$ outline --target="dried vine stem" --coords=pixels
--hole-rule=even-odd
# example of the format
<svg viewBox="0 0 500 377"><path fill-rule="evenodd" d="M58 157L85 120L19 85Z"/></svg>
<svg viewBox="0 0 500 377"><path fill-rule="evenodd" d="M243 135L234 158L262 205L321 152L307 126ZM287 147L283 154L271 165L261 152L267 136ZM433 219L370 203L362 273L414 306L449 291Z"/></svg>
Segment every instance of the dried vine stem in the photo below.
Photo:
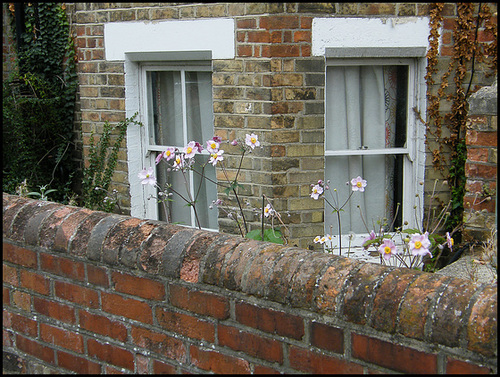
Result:
<svg viewBox="0 0 500 377"><path fill-rule="evenodd" d="M450 219L448 226L453 227L461 221L463 209L463 197L465 190L465 172L464 168L466 155L465 142L465 126L468 114L467 99L477 88L471 90L471 86L475 68L475 63L479 62L489 69L488 75L496 74L496 44L497 34L496 25L492 20L492 14L488 4L466 3L459 3L455 4L457 15L454 19L455 25L452 35L453 47L448 68L443 74L436 91L436 83L433 77L438 71L439 40L440 36L439 31L443 23L443 3L436 3L431 5L430 16L430 24L429 49L427 55L428 63L426 77L428 105L427 109L426 134L426 146L432 157L432 163L435 170L440 172L448 182L451 190L452 210L454 214ZM439 109L443 101L451 101L451 111L443 116ZM454 85L451 93L449 93L449 78L453 78ZM468 85L465 83L469 72ZM478 38L481 32L484 38ZM430 143L432 137L436 143ZM448 132L444 132L443 125Z"/></svg>

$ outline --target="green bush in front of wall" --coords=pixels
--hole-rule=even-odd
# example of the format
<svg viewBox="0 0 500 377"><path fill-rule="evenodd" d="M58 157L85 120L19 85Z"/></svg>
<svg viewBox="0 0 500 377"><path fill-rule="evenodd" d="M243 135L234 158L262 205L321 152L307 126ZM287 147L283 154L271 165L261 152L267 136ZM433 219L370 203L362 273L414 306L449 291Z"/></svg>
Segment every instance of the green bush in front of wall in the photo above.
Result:
<svg viewBox="0 0 500 377"><path fill-rule="evenodd" d="M71 152L75 149L73 141L73 126L75 99L77 83L75 53L64 8L56 3L24 3L25 30L21 31L17 61L18 72L12 72L8 80L3 83L3 156L3 191L14 194L19 185L26 179L30 189L35 191L40 187L45 186L55 190L51 196L55 201L67 202L71 193L76 166ZM11 21L15 35L14 14Z"/></svg>

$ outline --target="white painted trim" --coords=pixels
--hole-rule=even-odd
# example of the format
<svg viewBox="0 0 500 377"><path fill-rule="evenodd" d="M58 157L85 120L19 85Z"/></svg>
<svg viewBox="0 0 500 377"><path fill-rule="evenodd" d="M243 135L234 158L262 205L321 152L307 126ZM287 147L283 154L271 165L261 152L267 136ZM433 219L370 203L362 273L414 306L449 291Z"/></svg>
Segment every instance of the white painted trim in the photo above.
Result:
<svg viewBox="0 0 500 377"><path fill-rule="evenodd" d="M416 205L417 215L422 221L423 207L423 200L416 199L416 194L423 199L423 186L418 183L424 181L425 165L425 127L418 120L413 110L414 106L420 110L422 116L425 120L426 89L424 81L426 61L425 57L411 59L389 58L385 59L364 57L362 58L330 58L326 59L326 67L338 65L395 64L405 64L409 65L408 80L408 106L407 110L408 124L407 148L391 148L376 150L345 150L337 151L325 149L325 157L349 155L399 154L407 155L404 160L403 189L403 196L406 202L402 203L403 219L408 221L408 228L416 228L417 224L414 213ZM352 240L352 246L357 247L361 246L363 241L368 234L356 234ZM347 245L350 237L345 233L342 237L342 245ZM326 222L325 224L325 233L329 233Z"/></svg>
<svg viewBox="0 0 500 377"><path fill-rule="evenodd" d="M106 61L125 61L125 52L151 52L174 51L212 51L212 59L233 59L235 55L235 19L217 18L213 19L161 21L157 22L114 22L104 24L104 42Z"/></svg>
<svg viewBox="0 0 500 377"><path fill-rule="evenodd" d="M429 25L429 17L405 17L383 18L314 18L312 25L312 56L325 56L325 48L330 47L379 47L383 48L394 47L428 47Z"/></svg>
<svg viewBox="0 0 500 377"><path fill-rule="evenodd" d="M141 156L145 155L142 141L145 136L145 129L146 125L142 127L134 124L130 124L127 130L127 158L129 177L131 205L131 216L141 218L146 218L146 201L143 187L136 175L144 168ZM126 60L124 64L125 78L125 94L126 116L131 117L137 112L139 113L138 120L144 124L144 115L140 107L139 64Z"/></svg>
<svg viewBox="0 0 500 377"><path fill-rule="evenodd" d="M131 216L141 218L148 218L152 208L156 208L154 201L146 199L157 190L150 186L143 187L136 174L149 166L142 166L155 161L153 157L146 157L147 118L146 109L139 99L145 94L139 92L144 85L140 76L140 53L144 53L144 62L149 61L159 64L175 58L182 62L185 58L188 64L194 58L210 52L212 59L233 59L235 55L235 19L218 19L150 22L120 22L108 23L104 25L104 41L106 61L124 61L125 83L125 98L126 116L130 117L139 112L138 120L142 122L145 126L130 125L127 132L127 158L130 188Z"/></svg>

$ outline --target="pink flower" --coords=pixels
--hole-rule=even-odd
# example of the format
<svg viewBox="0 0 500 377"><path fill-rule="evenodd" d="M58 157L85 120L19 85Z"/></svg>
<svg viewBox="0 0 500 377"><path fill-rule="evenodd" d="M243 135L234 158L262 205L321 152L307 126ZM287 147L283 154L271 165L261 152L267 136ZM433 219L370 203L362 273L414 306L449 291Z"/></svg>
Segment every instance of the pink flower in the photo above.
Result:
<svg viewBox="0 0 500 377"><path fill-rule="evenodd" d="M199 154L200 153L201 153L203 149L203 148L199 142L195 142L195 148L197 148Z"/></svg>
<svg viewBox="0 0 500 377"><path fill-rule="evenodd" d="M368 182L359 176L357 177L352 179L351 181L352 189L353 191L357 191L364 192L364 188L366 187L367 183Z"/></svg>
<svg viewBox="0 0 500 377"><path fill-rule="evenodd" d="M454 242L453 237L452 239L449 233L450 232L446 232L447 245L450 250L451 251L454 244Z"/></svg>
<svg viewBox="0 0 500 377"><path fill-rule="evenodd" d="M409 247L412 253L412 255L418 255L423 256L427 254L431 256L432 258L432 254L429 250L431 243L428 238L428 232L426 232L422 235L418 234L413 235L409 243Z"/></svg>
<svg viewBox="0 0 500 377"><path fill-rule="evenodd" d="M222 155L224 152L224 150L220 150L215 153L212 153L210 158L209 163L210 163L214 166L216 165L218 161L222 161L223 160L223 156Z"/></svg>
<svg viewBox="0 0 500 377"><path fill-rule="evenodd" d="M156 183L156 179L154 176L154 169L150 166L147 170L145 169L138 173L138 177L140 178L143 185L148 184L152 185L153 187Z"/></svg>
<svg viewBox="0 0 500 377"><path fill-rule="evenodd" d="M380 246L378 250L379 252L383 257L383 258L387 260L391 258L393 255L398 253L396 247L396 246L392 240L388 239L384 239L383 243Z"/></svg>
<svg viewBox="0 0 500 377"><path fill-rule="evenodd" d="M257 146L257 147L260 146L260 143L258 139L257 135L253 134L246 134L246 136L245 143L253 149Z"/></svg>
<svg viewBox="0 0 500 377"><path fill-rule="evenodd" d="M185 157L188 158L193 158L195 155L198 149L196 142L192 141L188 143L184 149Z"/></svg>
<svg viewBox="0 0 500 377"><path fill-rule="evenodd" d="M210 154L217 153L219 149L220 145L219 142L216 141L212 139L213 140L210 140L206 141L207 146L207 150Z"/></svg>
<svg viewBox="0 0 500 377"><path fill-rule="evenodd" d="M363 245L367 242L371 240L374 240L376 237L376 235L374 231L372 230L369 235L368 238L367 236L363 242ZM370 245L366 245L368 246L363 246L366 248Z"/></svg>
<svg viewBox="0 0 500 377"><path fill-rule="evenodd" d="M164 152L160 152L157 156L155 160L156 165L158 165L158 164L164 156Z"/></svg>
<svg viewBox="0 0 500 377"><path fill-rule="evenodd" d="M231 145L236 146L238 145L238 140L237 139L233 139L235 140L231 141Z"/></svg>
<svg viewBox="0 0 500 377"><path fill-rule="evenodd" d="M168 147L163 153L163 158L164 158L168 161L174 158L175 156L175 148L173 147Z"/></svg>
<svg viewBox="0 0 500 377"><path fill-rule="evenodd" d="M211 139L220 144L222 142L222 138L218 136L215 136Z"/></svg>
<svg viewBox="0 0 500 377"><path fill-rule="evenodd" d="M318 184L317 184L312 187L312 192L310 195L313 199L317 200L319 197L323 192L323 187L322 187Z"/></svg>

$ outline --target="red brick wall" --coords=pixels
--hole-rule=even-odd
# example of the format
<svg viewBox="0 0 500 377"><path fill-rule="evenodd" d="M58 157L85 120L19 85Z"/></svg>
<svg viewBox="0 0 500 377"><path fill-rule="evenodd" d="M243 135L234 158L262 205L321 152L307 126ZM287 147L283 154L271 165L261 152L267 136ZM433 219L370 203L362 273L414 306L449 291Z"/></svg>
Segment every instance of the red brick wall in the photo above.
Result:
<svg viewBox="0 0 500 377"><path fill-rule="evenodd" d="M497 142L498 138L497 123L497 86L496 81L492 87L485 87L471 96L469 100L469 115L467 123L466 143L467 151L467 159L465 164L466 186L466 193L464 197L464 224L465 228L464 235L470 240L484 240L491 236L491 232L497 228L496 219L497 213L496 209L497 169Z"/></svg>
<svg viewBox="0 0 500 377"><path fill-rule="evenodd" d="M389 268L297 248L250 240L226 234L201 231L153 221L97 212L3 194L3 338L4 366L24 372L133 373L379 373L497 373L497 286L477 285L469 281L404 269Z"/></svg>

